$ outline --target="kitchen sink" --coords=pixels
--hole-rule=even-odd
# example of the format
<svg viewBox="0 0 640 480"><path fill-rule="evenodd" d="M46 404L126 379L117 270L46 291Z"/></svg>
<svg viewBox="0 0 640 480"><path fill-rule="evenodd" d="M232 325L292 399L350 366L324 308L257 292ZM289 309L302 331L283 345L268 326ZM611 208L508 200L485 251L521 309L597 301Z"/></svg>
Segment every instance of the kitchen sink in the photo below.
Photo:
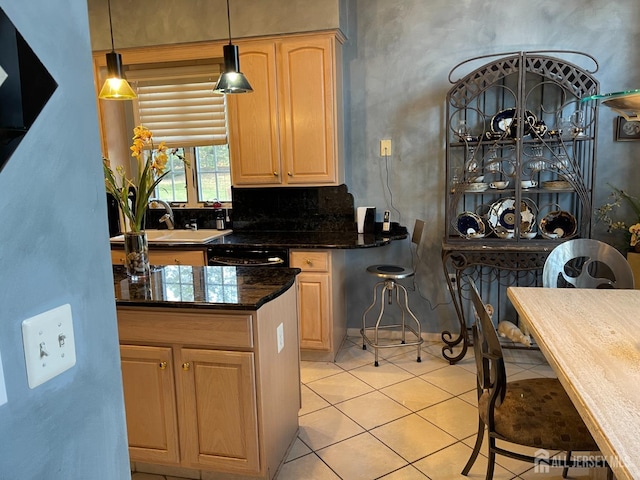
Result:
<svg viewBox="0 0 640 480"><path fill-rule="evenodd" d="M215 239L232 233L232 230L219 230L211 229L189 230L161 230L147 229L146 232L149 243L183 243L204 244ZM123 243L124 235L120 235L110 238L111 243Z"/></svg>

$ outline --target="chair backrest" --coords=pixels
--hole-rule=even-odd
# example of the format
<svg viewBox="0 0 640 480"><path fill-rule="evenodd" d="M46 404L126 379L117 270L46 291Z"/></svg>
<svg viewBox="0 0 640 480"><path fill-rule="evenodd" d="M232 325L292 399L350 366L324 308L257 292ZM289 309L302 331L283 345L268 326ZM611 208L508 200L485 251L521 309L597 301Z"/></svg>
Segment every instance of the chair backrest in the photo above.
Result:
<svg viewBox="0 0 640 480"><path fill-rule="evenodd" d="M476 315L476 322L472 325L474 354L476 360L478 387L478 397L487 390L489 394L489 408L488 417L492 426L493 414L493 407L501 403L506 393L506 373L502 349L495 327L485 305L480 296L474 283L470 280L472 302Z"/></svg>
<svg viewBox="0 0 640 480"><path fill-rule="evenodd" d="M632 270L624 256L613 247L603 242L591 239L573 239L565 242L554 248L547 258L543 270L543 286L553 288L563 287L588 288L634 288L634 280Z"/></svg>
<svg viewBox="0 0 640 480"><path fill-rule="evenodd" d="M416 218L413 231L411 239L412 243L416 244L416 246L419 246L421 241L425 225L425 221Z"/></svg>

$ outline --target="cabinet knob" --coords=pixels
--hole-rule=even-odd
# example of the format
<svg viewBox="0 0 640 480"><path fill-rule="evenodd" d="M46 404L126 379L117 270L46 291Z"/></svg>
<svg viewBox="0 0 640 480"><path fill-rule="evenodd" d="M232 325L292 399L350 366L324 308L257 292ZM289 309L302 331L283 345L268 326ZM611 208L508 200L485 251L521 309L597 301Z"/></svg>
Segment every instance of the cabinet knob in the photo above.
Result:
<svg viewBox="0 0 640 480"><path fill-rule="evenodd" d="M184 371L188 371L189 370L191 365L190 364L189 362L186 362L182 364L182 368Z"/></svg>
<svg viewBox="0 0 640 480"><path fill-rule="evenodd" d="M163 361L159 363L159 368L163 370L166 369L167 365L167 362L165 361Z"/></svg>
<svg viewBox="0 0 640 480"><path fill-rule="evenodd" d="M177 257L176 259L175 257L174 262L176 265L180 265L181 263L181 262Z"/></svg>
<svg viewBox="0 0 640 480"><path fill-rule="evenodd" d="M289 177L293 177L293 174L290 172L287 173Z"/></svg>
<svg viewBox="0 0 640 480"><path fill-rule="evenodd" d="M306 263L308 266L312 266L312 260L310 259L306 259Z"/></svg>
<svg viewBox="0 0 640 480"><path fill-rule="evenodd" d="M274 176L278 176L279 175L277 171L274 171L273 174Z"/></svg>

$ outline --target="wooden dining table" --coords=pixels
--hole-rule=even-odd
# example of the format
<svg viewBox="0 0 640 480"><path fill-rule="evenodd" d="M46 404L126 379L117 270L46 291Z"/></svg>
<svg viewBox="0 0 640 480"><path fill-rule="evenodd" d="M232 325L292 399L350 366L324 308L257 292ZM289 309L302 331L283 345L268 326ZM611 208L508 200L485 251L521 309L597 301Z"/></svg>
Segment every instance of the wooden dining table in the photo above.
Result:
<svg viewBox="0 0 640 480"><path fill-rule="evenodd" d="M517 312L570 397L618 479L640 479L640 290L589 289L521 287L509 287L507 293Z"/></svg>

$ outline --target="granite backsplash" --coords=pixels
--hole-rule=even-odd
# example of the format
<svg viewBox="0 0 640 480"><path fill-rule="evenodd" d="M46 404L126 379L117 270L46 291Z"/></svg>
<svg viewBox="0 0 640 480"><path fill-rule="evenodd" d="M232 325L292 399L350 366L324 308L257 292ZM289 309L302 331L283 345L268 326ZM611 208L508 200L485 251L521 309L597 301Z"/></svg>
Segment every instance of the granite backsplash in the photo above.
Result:
<svg viewBox="0 0 640 480"><path fill-rule="evenodd" d="M354 201L345 184L337 186L307 187L239 188L232 188L232 209L227 213L231 223L227 227L239 232L285 232L289 231L304 232L343 232L356 230ZM196 221L198 228L216 229L216 212L210 207L194 209L174 208L174 218L175 228L184 228L186 224ZM149 209L146 228L158 228L160 217L166 212L162 209Z"/></svg>

